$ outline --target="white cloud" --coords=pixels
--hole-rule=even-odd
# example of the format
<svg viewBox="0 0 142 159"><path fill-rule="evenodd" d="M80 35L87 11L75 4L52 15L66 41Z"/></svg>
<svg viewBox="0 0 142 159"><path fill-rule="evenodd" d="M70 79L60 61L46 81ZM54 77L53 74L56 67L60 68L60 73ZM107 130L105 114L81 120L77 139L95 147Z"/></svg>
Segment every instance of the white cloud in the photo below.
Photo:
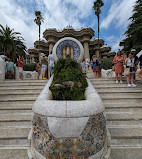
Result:
<svg viewBox="0 0 142 159"><path fill-rule="evenodd" d="M108 37L106 37L106 40L109 45L110 43L110 45L112 49L110 50L115 51L117 52L119 48L120 49L123 48L119 46L120 41L125 38L123 37L125 36L117 37L113 35L112 35Z"/></svg>
<svg viewBox="0 0 142 159"><path fill-rule="evenodd" d="M8 25L11 29L15 28L13 29L17 32L20 32L24 38L27 46L28 48L32 46L33 48L33 44L35 40L38 40L38 27L34 22L34 11L36 10L40 10L45 20L45 21L41 26L41 37L43 32L44 32L46 28L53 28L62 29L68 25L72 25L75 29L78 29L82 27L87 25L85 21L82 20L86 18L91 14L93 2L95 0L90 0L86 2L86 0L80 0L79 2L76 0L24 0L12 0L12 4L10 0L1 0L0 7L0 22L3 26Z"/></svg>
<svg viewBox="0 0 142 159"><path fill-rule="evenodd" d="M101 28L105 28L106 29L110 27L110 25L115 25L115 27L119 27L124 26L122 27L127 27L127 26L129 22L128 20L129 18L132 14L133 7L136 1L137 0L128 0L130 1L124 0L117 0L119 1L114 1L108 13L107 17L103 20L101 24Z"/></svg>

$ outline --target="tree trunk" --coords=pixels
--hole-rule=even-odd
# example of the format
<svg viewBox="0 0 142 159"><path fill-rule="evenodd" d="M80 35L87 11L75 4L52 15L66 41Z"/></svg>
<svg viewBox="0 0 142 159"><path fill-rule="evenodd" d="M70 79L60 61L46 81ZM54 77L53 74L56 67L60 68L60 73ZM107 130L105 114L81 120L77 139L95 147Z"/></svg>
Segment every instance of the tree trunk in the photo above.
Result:
<svg viewBox="0 0 142 159"><path fill-rule="evenodd" d="M40 40L40 24L39 26L39 42Z"/></svg>
<svg viewBox="0 0 142 159"><path fill-rule="evenodd" d="M98 14L98 48L100 51L99 39L99 19L100 21L99 17L100 18Z"/></svg>
<svg viewBox="0 0 142 159"><path fill-rule="evenodd" d="M99 45L99 14L98 16L98 47Z"/></svg>

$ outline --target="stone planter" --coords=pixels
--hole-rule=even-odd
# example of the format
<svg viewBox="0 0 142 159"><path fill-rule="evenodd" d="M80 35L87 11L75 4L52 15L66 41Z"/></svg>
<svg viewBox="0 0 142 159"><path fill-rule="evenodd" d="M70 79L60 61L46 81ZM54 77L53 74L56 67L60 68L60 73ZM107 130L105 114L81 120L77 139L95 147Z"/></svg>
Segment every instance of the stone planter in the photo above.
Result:
<svg viewBox="0 0 142 159"><path fill-rule="evenodd" d="M41 159L63 159L67 158L74 159L99 159L105 155L106 151L107 134L106 129L106 122L105 118L103 114L104 106L101 99L96 91L90 82L88 80L88 87L85 93L85 100L79 101L58 101L52 100L52 94L49 88L52 81L53 76L47 84L39 96L34 104L33 109L34 114L33 118L32 141L32 153L34 158Z"/></svg>

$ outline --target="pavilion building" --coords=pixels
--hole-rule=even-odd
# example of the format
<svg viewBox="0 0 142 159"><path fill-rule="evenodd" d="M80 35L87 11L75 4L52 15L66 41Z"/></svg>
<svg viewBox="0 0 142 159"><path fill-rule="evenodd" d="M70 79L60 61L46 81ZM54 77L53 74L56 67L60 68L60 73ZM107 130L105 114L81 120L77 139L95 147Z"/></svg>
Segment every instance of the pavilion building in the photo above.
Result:
<svg viewBox="0 0 142 159"><path fill-rule="evenodd" d="M26 55L26 63L31 63L36 62L41 59L40 58L43 53L48 56L51 52L52 51L54 46L56 43L56 42L65 37L71 37L77 39L83 46L85 54L84 57L85 60L90 61L93 55L100 55L101 57L106 56L113 56L116 54L111 52L110 53L111 49L108 45L104 45L104 41L103 39L99 39L99 46L98 43L98 39L96 38L92 38L95 36L95 32L92 28L88 27L84 27L79 30L75 30L70 26L68 27L67 27L62 30L58 30L54 28L51 28L47 29L43 32L43 36L45 40L39 41L35 41L34 44L34 48L32 48L28 49L28 55Z"/></svg>

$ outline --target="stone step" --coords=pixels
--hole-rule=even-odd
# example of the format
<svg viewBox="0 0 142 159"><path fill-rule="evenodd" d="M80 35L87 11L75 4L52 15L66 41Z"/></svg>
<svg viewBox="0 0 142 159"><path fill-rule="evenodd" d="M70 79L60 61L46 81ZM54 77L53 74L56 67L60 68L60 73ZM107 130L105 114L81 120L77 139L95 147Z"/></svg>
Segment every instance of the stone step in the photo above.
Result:
<svg viewBox="0 0 142 159"><path fill-rule="evenodd" d="M120 87L122 88L118 87L107 87L99 86L95 86L95 89L99 92L104 92L102 91L107 92L111 92L109 93L114 92L114 93L117 92L131 92L140 91L141 93L142 89L141 87Z"/></svg>
<svg viewBox="0 0 142 159"><path fill-rule="evenodd" d="M37 98L37 94L35 97L31 96L23 97L24 96L12 98L13 97L3 97L5 98L1 97L0 98L0 102L13 102L13 101L17 102L21 101L19 102L24 102L25 100L28 101L35 101Z"/></svg>
<svg viewBox="0 0 142 159"><path fill-rule="evenodd" d="M32 113L32 108L30 109L26 110L28 109L18 109L20 110L16 109L12 109L11 111L11 109L5 110L1 110L0 108L0 114L7 114L20 113Z"/></svg>
<svg viewBox="0 0 142 159"><path fill-rule="evenodd" d="M141 127L142 123L142 120L124 120L126 121L122 120L124 121L119 120L121 121L117 120L118 121L112 120L114 121L107 121L107 126L111 127L112 125L112 127L117 126L131 126L136 125L136 126L140 125Z"/></svg>
<svg viewBox="0 0 142 159"><path fill-rule="evenodd" d="M10 113L6 114L1 114L0 117L0 122L2 122L9 121L7 122L12 121L10 122L15 121L31 121L32 117L32 113L14 113L8 114Z"/></svg>
<svg viewBox="0 0 142 159"><path fill-rule="evenodd" d="M97 81L115 81L115 78L92 78L94 79L90 79L89 78L90 82ZM126 81L126 78L124 78L122 79Z"/></svg>
<svg viewBox="0 0 142 159"><path fill-rule="evenodd" d="M140 88L142 88L142 85L141 84L137 84L137 86L135 87L127 87L127 84L123 83L124 84L117 84L113 83L115 84L108 83L102 84L100 83L96 84L97 83L93 84L94 88L97 88L95 89L100 88L111 88L109 87L114 88L131 88L129 89L133 88L137 88L135 89Z"/></svg>
<svg viewBox="0 0 142 159"><path fill-rule="evenodd" d="M135 104L140 103L141 105L142 101L142 97L141 99L137 98L123 98L125 99L121 98L111 98L107 99L109 98L104 98L103 101L105 105L114 104L114 107L116 103L116 105L119 104L124 105L130 103L131 104Z"/></svg>
<svg viewBox="0 0 142 159"><path fill-rule="evenodd" d="M28 151L29 147L15 147L17 146L10 147L4 146L6 147L2 146L4 147L0 147L0 159L29 159L28 155Z"/></svg>
<svg viewBox="0 0 142 159"><path fill-rule="evenodd" d="M30 98L37 98L39 94L29 94L31 95L25 94L26 95L19 94L21 95L2 95L0 96L0 100L5 100L3 99L7 100L5 99L12 100L10 99L17 100L18 98L21 99L27 98L26 99L29 97Z"/></svg>
<svg viewBox="0 0 142 159"><path fill-rule="evenodd" d="M21 127L22 126L18 127L0 127L0 139L4 139L2 140L7 139L22 139L20 138L24 139L27 139L30 131L31 129L31 127L23 127L25 126Z"/></svg>
<svg viewBox="0 0 142 159"><path fill-rule="evenodd" d="M116 81L114 80L92 80L91 83L94 84L113 84L117 85L120 84L120 80L118 84L116 84ZM142 83L140 80L136 80L137 81L133 81L135 82L133 83L140 84ZM123 80L123 84L127 84L127 81L125 80Z"/></svg>
<svg viewBox="0 0 142 159"><path fill-rule="evenodd" d="M132 126L128 125L129 126L124 125L126 126L108 126L108 129L111 135L111 139L142 139L142 124L141 126L139 125L132 125L134 126L130 125Z"/></svg>
<svg viewBox="0 0 142 159"><path fill-rule="evenodd" d="M17 146L21 147L26 146L30 146L30 140L28 139L0 139L0 147L7 146Z"/></svg>
<svg viewBox="0 0 142 159"><path fill-rule="evenodd" d="M109 93L105 94L100 94L100 97L103 99L109 99L107 100L112 99L112 100L115 99L119 99L117 100L122 99L142 99L142 93L130 93L132 94L128 93L114 93L116 94L112 93Z"/></svg>
<svg viewBox="0 0 142 159"><path fill-rule="evenodd" d="M49 81L47 80L6 80L2 83L47 83Z"/></svg>
<svg viewBox="0 0 142 159"><path fill-rule="evenodd" d="M1 87L0 89L1 91L5 90L3 91L8 90L21 90L19 91L24 90L41 90L45 87L43 86L17 86L9 87L5 86L7 87Z"/></svg>
<svg viewBox="0 0 142 159"><path fill-rule="evenodd" d="M103 104L105 104L105 108L110 109L114 109L112 108L116 109L119 108L117 109L122 108L122 109L125 108L123 109L128 108L142 108L142 102L136 103L131 103L133 102L129 103L117 103L119 102L115 103L116 102L112 103L114 102L109 103L109 101L107 101Z"/></svg>
<svg viewBox="0 0 142 159"><path fill-rule="evenodd" d="M111 146L111 154L110 159L142 159L142 146L130 146L126 147L122 146Z"/></svg>
<svg viewBox="0 0 142 159"><path fill-rule="evenodd" d="M21 86L19 87L26 86L45 86L46 83L11 83L13 84L9 83L5 83L1 84L0 82L0 87L10 87Z"/></svg>
<svg viewBox="0 0 142 159"><path fill-rule="evenodd" d="M0 90L0 96L5 95L3 96L7 95L5 96L10 95L16 95L14 96L19 95L30 95L34 94L35 95L39 95L41 91L42 90L35 90L37 91L33 90Z"/></svg>
<svg viewBox="0 0 142 159"><path fill-rule="evenodd" d="M17 126L18 127L22 126L31 127L32 125L31 120L24 120L16 121L12 121L8 120L10 121L4 121L0 122L0 127L10 127L11 126L12 127Z"/></svg>
<svg viewBox="0 0 142 159"><path fill-rule="evenodd" d="M110 145L111 146L125 146L123 147L130 146L141 146L142 148L142 139L112 139Z"/></svg>
<svg viewBox="0 0 142 159"><path fill-rule="evenodd" d="M142 112L142 107L140 108L137 107L133 108L127 108L129 107L123 108L112 108L112 109L105 107L106 110L104 111L109 112Z"/></svg>
<svg viewBox="0 0 142 159"><path fill-rule="evenodd" d="M97 89L97 92L100 94L115 94L113 93L118 94L122 94L122 95L126 93L130 95L132 93L138 94L141 93L142 95L142 89L116 89L118 90L114 89L108 89L110 90L106 89Z"/></svg>
<svg viewBox="0 0 142 159"><path fill-rule="evenodd" d="M11 103L7 102L1 102L0 104L0 108L1 112L3 110L31 110L33 105L34 101L30 102L23 102L25 103L21 102L16 102L18 103L14 102L9 102Z"/></svg>
<svg viewBox="0 0 142 159"><path fill-rule="evenodd" d="M105 112L107 120L110 121L123 121L134 120L135 121L142 120L142 112Z"/></svg>

